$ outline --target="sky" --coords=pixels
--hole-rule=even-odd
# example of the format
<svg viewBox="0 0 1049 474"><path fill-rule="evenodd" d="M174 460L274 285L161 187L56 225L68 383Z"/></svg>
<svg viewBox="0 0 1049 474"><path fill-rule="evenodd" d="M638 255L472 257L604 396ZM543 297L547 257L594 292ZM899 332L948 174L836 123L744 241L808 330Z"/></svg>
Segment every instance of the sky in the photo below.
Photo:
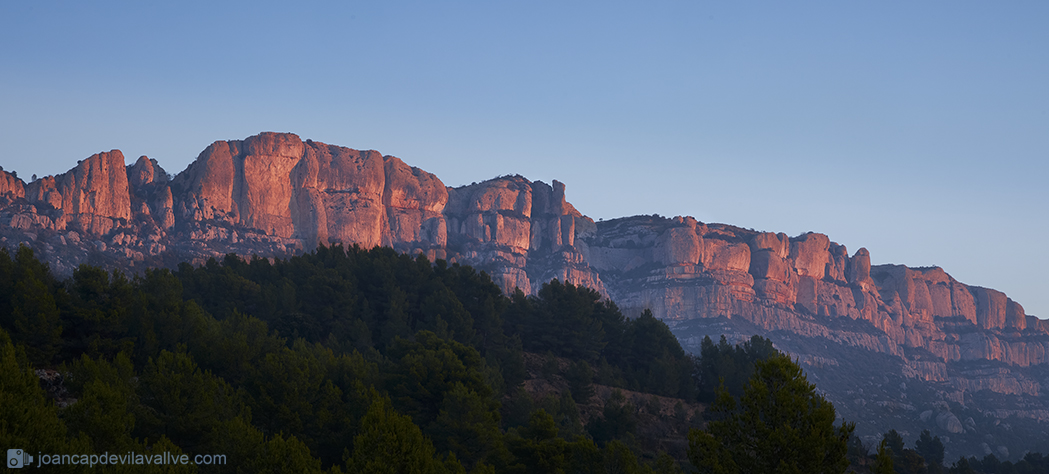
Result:
<svg viewBox="0 0 1049 474"><path fill-rule="evenodd" d="M961 282L1003 290L1032 314L1049 319L1049 185L1049 1L808 2L712 1L663 2L563 1L287 2L0 2L0 165L24 178L62 173L92 154L120 148L130 163L146 154L175 175L215 140L242 139L263 131L293 132L307 139L397 156L455 186L509 174L566 183L568 200L594 220L653 213L796 235L809 231L823 232L852 252L867 247L873 262L941 267Z"/></svg>

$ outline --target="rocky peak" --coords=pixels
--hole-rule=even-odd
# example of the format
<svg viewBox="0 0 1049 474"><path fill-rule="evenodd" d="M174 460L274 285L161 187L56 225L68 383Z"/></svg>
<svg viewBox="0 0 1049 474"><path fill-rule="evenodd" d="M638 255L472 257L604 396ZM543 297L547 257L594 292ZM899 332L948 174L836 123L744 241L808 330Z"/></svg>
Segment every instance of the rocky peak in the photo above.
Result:
<svg viewBox="0 0 1049 474"><path fill-rule="evenodd" d="M48 227L63 230L71 224L87 234L98 235L104 234L131 218L129 190L123 155L118 149L103 153L99 153L79 162L75 168L63 174L34 181L27 186L26 197L30 203L44 206L57 211L49 219L53 222Z"/></svg>
<svg viewBox="0 0 1049 474"><path fill-rule="evenodd" d="M481 268L489 267L492 277L506 289L520 288L527 293L537 288L536 284L555 278L603 290L602 283L593 270L586 264L585 249L577 247L576 236L595 227L593 221L583 216L565 201L563 184L557 181L551 186L540 181L532 182L520 176L505 176L496 179L457 188L448 188L448 202L444 213L448 220L450 250L455 248L459 261Z"/></svg>

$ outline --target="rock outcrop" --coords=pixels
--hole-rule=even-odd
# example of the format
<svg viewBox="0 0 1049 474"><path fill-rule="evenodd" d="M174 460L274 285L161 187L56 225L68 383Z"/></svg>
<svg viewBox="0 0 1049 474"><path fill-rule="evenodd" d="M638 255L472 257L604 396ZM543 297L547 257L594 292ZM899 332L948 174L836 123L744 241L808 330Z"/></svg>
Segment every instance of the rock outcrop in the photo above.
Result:
<svg viewBox="0 0 1049 474"><path fill-rule="evenodd" d="M143 156L127 167L119 150L92 155L67 173L26 183L0 168L0 240L5 246L30 245L61 274L85 262L134 269L189 261L197 264L228 253L282 257L325 245L391 246L400 251L470 265L487 272L505 291L535 292L542 283L554 278L599 289L632 315L647 308L670 325L686 347L696 351L703 334L765 334L815 371L846 365L833 352L857 350L888 357L900 376L936 386L943 399L965 404L981 390L1021 398L1018 407L997 407L999 411L1049 420L1049 407L1042 396L1049 381L1036 374L1049 368L1049 322L1024 313L1023 307L998 290L964 285L939 268L911 268L900 265L872 265L870 252L862 248L853 253L821 233L792 236L699 222L690 217L637 216L595 223L565 200L565 185L509 176L455 188L445 186L439 178L391 156L315 142L288 133L265 133L242 140L218 141L206 148L188 168L172 178L155 161ZM957 419L943 414L933 421L952 435L964 428ZM883 406L904 406L894 399Z"/></svg>
<svg viewBox="0 0 1049 474"><path fill-rule="evenodd" d="M115 228L127 224L131 216L130 196L123 155L118 149L105 153L100 153L78 163L77 167L64 174L34 181L25 186L25 197L30 204L41 208L49 219L48 225L40 225L47 229L61 231L71 224L91 234L105 234Z"/></svg>
<svg viewBox="0 0 1049 474"><path fill-rule="evenodd" d="M143 156L127 167L119 150L92 156L66 174L42 178L27 185L10 173L0 171L0 200L3 237L10 247L23 242L39 248L58 272L67 273L84 261L124 266L172 265L180 261L199 262L228 253L284 256L329 244L389 246L404 252L473 265L487 272L508 292L516 287L529 294L540 283L555 277L601 289L601 280L586 262L585 250L576 246L576 237L594 231L594 223L565 202L564 185L555 181L553 186L510 176L458 188L447 188L438 177L391 156L299 139L295 134L265 133L242 140L217 141L204 150L187 169L172 178L155 161Z"/></svg>

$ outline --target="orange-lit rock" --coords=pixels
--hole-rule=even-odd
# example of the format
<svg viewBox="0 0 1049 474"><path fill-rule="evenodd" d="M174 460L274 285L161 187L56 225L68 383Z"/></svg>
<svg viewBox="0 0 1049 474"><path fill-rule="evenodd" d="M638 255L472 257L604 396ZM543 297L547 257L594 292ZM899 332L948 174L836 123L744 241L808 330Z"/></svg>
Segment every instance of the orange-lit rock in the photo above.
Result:
<svg viewBox="0 0 1049 474"><path fill-rule="evenodd" d="M358 244L366 248L389 243L386 214L383 198L386 183L385 161L382 155L375 151L360 151L311 141L306 143L303 159L298 162L291 174L292 198L289 205L298 212L293 215L294 237L303 239L307 242L352 244Z"/></svg>
<svg viewBox="0 0 1049 474"><path fill-rule="evenodd" d="M739 272L747 272L750 266L750 250L749 246L741 242L732 242L716 238L704 238L703 266L711 270L725 270Z"/></svg>
<svg viewBox="0 0 1049 474"><path fill-rule="evenodd" d="M796 239L791 239L789 257L794 262L794 267L799 275L811 277L818 280L824 277L830 255L828 251L830 242L826 235L815 233L807 233Z"/></svg>
<svg viewBox="0 0 1049 474"><path fill-rule="evenodd" d="M26 191L26 199L33 204L43 204L57 211L53 216L56 228L63 230L72 225L89 234L98 235L105 234L131 217L130 197L123 156L119 150L94 155L82 161L73 169L66 173L52 177L46 177L29 184Z"/></svg>
<svg viewBox="0 0 1049 474"><path fill-rule="evenodd" d="M979 287L971 287L976 305L977 324L982 328L987 329L999 329L1005 326L1008 299L1005 294L996 290Z"/></svg>
<svg viewBox="0 0 1049 474"><path fill-rule="evenodd" d="M701 238L696 234L694 221L692 226L674 227L666 230L661 236L661 262L666 265L695 265L703 262L703 243Z"/></svg>
<svg viewBox="0 0 1049 474"><path fill-rule="evenodd" d="M0 196L6 196L10 199L16 199L25 197L25 186L23 182L10 173L4 171L0 171Z"/></svg>
<svg viewBox="0 0 1049 474"><path fill-rule="evenodd" d="M850 260L846 272L846 280L850 283L856 285L865 290L873 287L874 283L870 276L871 265L869 251L865 248L859 248Z"/></svg>
<svg viewBox="0 0 1049 474"><path fill-rule="evenodd" d="M389 238L391 245L403 250L414 248L420 249L443 248L447 242L447 224L442 213L448 201L448 192L445 186L437 177L418 168L408 166L396 157L386 156L384 160L385 181L382 200L386 210L390 233Z"/></svg>

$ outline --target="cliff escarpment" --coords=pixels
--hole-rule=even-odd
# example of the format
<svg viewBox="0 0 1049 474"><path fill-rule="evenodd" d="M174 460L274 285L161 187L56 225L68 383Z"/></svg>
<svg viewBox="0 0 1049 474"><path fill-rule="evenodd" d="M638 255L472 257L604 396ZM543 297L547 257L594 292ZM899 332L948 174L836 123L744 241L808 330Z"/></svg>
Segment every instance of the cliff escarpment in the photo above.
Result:
<svg viewBox="0 0 1049 474"><path fill-rule="evenodd" d="M863 247L850 255L845 246L831 241L823 234L809 233L794 237L717 224L703 224L689 217L669 219L642 216L597 223L597 231L584 239L591 266L598 271L614 301L627 308L648 308L671 325L698 318L741 318L764 329L789 331L802 336L833 338L874 351L906 358L912 348L928 353L922 356L941 362L992 360L1020 368L1049 362L1049 324L1025 313L1023 307L1000 291L962 284L938 267L910 268L900 265L871 265L869 252ZM840 319L860 322L858 331L833 330L828 322ZM932 369L917 374L926 379L937 379L939 371Z"/></svg>
<svg viewBox="0 0 1049 474"><path fill-rule="evenodd" d="M1049 421L1049 322L1024 313L1023 307L1000 291L962 284L940 268L910 268L900 265L872 265L870 253L862 247L854 252L818 233L789 236L697 221L689 217L636 216L594 223L565 200L565 185L508 176L457 188L447 187L438 177L391 156L315 142L284 133L265 133L242 140L218 141L206 148L188 168L173 177L147 156L128 166L119 150L92 155L67 172L26 183L12 173L0 171L0 241L9 248L28 244L60 274L69 274L81 262L134 269L203 261L230 253L276 257L307 251L321 244L382 246L483 269L505 290L532 293L552 278L596 288L630 313L648 308L668 324L686 347L696 352L703 336L763 334L807 365L815 377L845 377L841 383L867 384L863 397L855 394L856 387L825 388L830 398L860 417L867 406L916 411L911 418L957 436L977 428L945 422L951 406L982 406L983 413ZM900 402L900 390L872 392L871 386L888 384L888 372L928 388L929 417L922 406ZM872 382L847 377L866 371L885 379Z"/></svg>
<svg viewBox="0 0 1049 474"><path fill-rule="evenodd" d="M322 244L390 246L400 251L476 266L507 290L517 287L530 294L537 284L557 278L601 289L601 282L576 245L576 237L594 231L596 225L565 200L564 185L554 180L552 185L512 175L460 188L447 187L439 178L392 156L319 143L286 133L265 133L242 140L218 141L206 148L188 168L173 177L145 155L128 167L120 150L93 155L68 172L25 183L10 172L0 171L0 236L6 246L30 245L60 274L69 274L81 262L133 268L189 262L197 263L229 253L270 257L300 253Z"/></svg>

